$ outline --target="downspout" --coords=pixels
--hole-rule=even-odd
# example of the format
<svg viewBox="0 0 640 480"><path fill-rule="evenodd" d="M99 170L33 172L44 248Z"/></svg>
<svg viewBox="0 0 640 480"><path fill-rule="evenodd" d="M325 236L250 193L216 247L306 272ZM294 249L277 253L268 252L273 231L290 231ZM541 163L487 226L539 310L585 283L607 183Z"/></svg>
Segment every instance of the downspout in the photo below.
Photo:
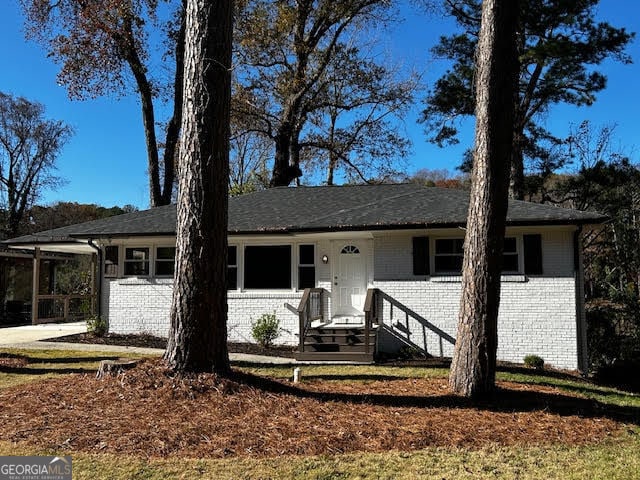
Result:
<svg viewBox="0 0 640 480"><path fill-rule="evenodd" d="M102 293L102 252L101 248L94 244L91 237L87 242L89 246L95 250L97 255L97 266L96 270L97 280L96 303L96 316L99 318L101 315Z"/></svg>
<svg viewBox="0 0 640 480"><path fill-rule="evenodd" d="M579 225L577 229L574 233L574 242L573 240L574 254L575 286L576 313L578 368L583 376L587 376L589 372L588 357L587 330L585 308L584 276L583 261L582 243L581 239L583 227Z"/></svg>

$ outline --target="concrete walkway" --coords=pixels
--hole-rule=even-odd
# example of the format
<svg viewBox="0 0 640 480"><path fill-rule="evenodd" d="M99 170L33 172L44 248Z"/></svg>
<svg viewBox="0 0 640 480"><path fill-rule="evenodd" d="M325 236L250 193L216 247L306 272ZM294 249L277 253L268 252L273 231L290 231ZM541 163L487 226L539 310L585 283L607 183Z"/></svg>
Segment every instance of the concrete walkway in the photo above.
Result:
<svg viewBox="0 0 640 480"><path fill-rule="evenodd" d="M70 350L104 352L112 352L131 353L149 355L162 355L164 350L160 349L111 345L58 342L47 342L43 340L86 332L86 322L75 322L73 323L30 325L15 327L0 328L0 348L42 349L47 350ZM291 358L276 357L238 353L229 353L231 362L289 365L297 364L296 360Z"/></svg>
<svg viewBox="0 0 640 480"><path fill-rule="evenodd" d="M86 322L82 321L81 322L65 323L56 323L0 328L0 347L12 346L34 342L41 340L86 332Z"/></svg>

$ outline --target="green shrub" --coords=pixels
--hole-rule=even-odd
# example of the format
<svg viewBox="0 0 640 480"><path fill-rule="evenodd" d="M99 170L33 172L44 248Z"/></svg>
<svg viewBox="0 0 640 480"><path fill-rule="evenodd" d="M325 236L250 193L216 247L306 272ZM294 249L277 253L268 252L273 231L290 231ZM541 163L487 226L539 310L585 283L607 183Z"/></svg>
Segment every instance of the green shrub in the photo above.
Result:
<svg viewBox="0 0 640 480"><path fill-rule="evenodd" d="M107 332L108 328L107 322L104 318L97 316L93 316L86 320L88 334L90 333L96 336L100 337L104 336Z"/></svg>
<svg viewBox="0 0 640 480"><path fill-rule="evenodd" d="M530 368L534 368L540 370L544 368L544 359L537 355L528 355L524 357L524 365Z"/></svg>
<svg viewBox="0 0 640 480"><path fill-rule="evenodd" d="M267 348L271 346L276 338L278 337L281 331L280 327L280 323L274 312L273 314L266 313L262 315L254 322L252 322L252 336L261 346Z"/></svg>

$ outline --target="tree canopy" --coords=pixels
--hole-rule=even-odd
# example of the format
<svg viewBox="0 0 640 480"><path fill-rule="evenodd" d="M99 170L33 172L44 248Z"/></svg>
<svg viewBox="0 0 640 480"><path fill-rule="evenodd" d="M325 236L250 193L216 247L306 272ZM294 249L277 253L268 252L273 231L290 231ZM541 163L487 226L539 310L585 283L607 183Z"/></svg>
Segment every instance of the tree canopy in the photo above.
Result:
<svg viewBox="0 0 640 480"><path fill-rule="evenodd" d="M564 103L580 106L593 104L597 95L606 85L606 75L598 68L607 58L627 63L631 61L625 49L635 34L596 19L596 10L599 0L533 0L521 2L520 20L517 43L520 62L519 87L515 100L514 145L510 190L513 197L522 198L524 194L524 159L554 162L548 151L549 142L556 140L552 133L546 130L541 120L553 105ZM426 97L422 120L430 140L441 146L457 142L458 121L461 117L474 115L474 95L473 80L475 73L474 55L480 23L480 0L444 1L445 8L455 19L460 29L458 33L441 37L439 44L433 48L435 56L452 60L452 66L435 84Z"/></svg>
<svg viewBox="0 0 640 480"><path fill-rule="evenodd" d="M46 188L53 188L62 180L54 174L57 157L73 133L73 129L61 120L50 120L45 117L45 108L42 104L20 97L16 97L0 92L0 196L2 204L2 232L5 237L14 237L19 231L26 213Z"/></svg>
<svg viewBox="0 0 640 480"><path fill-rule="evenodd" d="M62 66L57 79L67 90L71 99L81 99L107 95L137 94L141 105L148 163L150 206L156 206L171 203L175 171L174 160L177 150L182 101L182 71L184 38L183 5L177 1L172 2L165 20L160 21L158 0L21 0L26 19L27 37L36 40L47 48L51 57ZM165 140L161 143L157 137L157 105L164 102L170 103L170 115L166 122ZM154 55L161 56L161 49L165 50L163 68L153 68ZM155 75L151 72L166 72L168 69L174 75ZM160 151L164 157L160 163Z"/></svg>
<svg viewBox="0 0 640 480"><path fill-rule="evenodd" d="M400 117L412 100L417 83L415 78L400 78L395 71L377 62L362 48L364 28L390 20L391 2L387 0L352 0L337 2L322 0L282 1L275 5L265 0L247 0L239 2L236 26L236 82L234 86L233 115L244 121L235 123L270 140L274 158L270 185L275 186L287 185L301 176L303 167L327 169L326 183L332 183L336 169L340 167L363 181L406 153L408 142L390 119ZM377 167L368 162L377 157L380 163Z"/></svg>

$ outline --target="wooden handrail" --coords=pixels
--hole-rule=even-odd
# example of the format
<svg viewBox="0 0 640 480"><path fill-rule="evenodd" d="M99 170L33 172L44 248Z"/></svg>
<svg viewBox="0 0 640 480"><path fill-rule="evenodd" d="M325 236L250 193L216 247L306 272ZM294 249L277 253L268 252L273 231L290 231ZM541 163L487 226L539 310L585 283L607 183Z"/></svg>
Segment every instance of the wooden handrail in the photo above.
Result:
<svg viewBox="0 0 640 480"><path fill-rule="evenodd" d="M376 324L379 323L377 308L377 297L379 290L375 288L367 290L364 306L365 320L364 332L365 340L365 353L369 354L371 349L370 342L370 333L373 321L375 320Z"/></svg>
<svg viewBox="0 0 640 480"><path fill-rule="evenodd" d="M367 292L364 304L364 310L365 314L371 311L373 304L374 297L378 290L378 289L373 288L375 289L368 289Z"/></svg>
<svg viewBox="0 0 640 480"><path fill-rule="evenodd" d="M299 314L303 312L305 308L309 298L311 290L310 288L306 288L303 293L303 295L297 308L297 310Z"/></svg>
<svg viewBox="0 0 640 480"><path fill-rule="evenodd" d="M55 321L66 321L73 318L78 319L95 314L95 304L97 300L97 295L93 294L73 294L69 295L51 294L35 295L35 309L32 313L33 323L47 323ZM71 300L89 300L88 311L76 314L71 308ZM54 307L57 303L61 308L54 308L51 313L57 312L57 315L41 315L41 301L51 301Z"/></svg>
<svg viewBox="0 0 640 480"><path fill-rule="evenodd" d="M297 309L299 317L299 351L304 353L304 341L307 330L309 329L312 321L314 320L323 318L323 305L322 298L324 289L320 288L308 288L304 290L303 295ZM316 308L312 311L312 302L314 298L319 298L319 304L314 305Z"/></svg>

